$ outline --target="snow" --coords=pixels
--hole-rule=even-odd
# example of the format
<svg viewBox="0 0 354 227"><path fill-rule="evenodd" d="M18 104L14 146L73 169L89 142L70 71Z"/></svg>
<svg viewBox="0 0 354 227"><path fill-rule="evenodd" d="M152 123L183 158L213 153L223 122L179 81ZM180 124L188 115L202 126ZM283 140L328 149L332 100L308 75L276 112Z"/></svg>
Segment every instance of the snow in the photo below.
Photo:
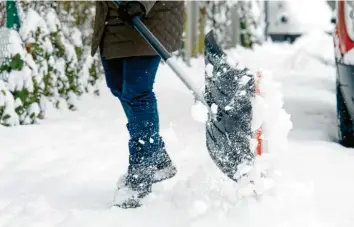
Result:
<svg viewBox="0 0 354 227"><path fill-rule="evenodd" d="M59 30L57 29L61 29L61 23L57 15L57 14L53 8L49 8L46 13L45 15L45 19L47 23L47 26L49 30L51 33L56 32Z"/></svg>
<svg viewBox="0 0 354 227"><path fill-rule="evenodd" d="M208 77L213 77L213 65L209 63L209 64L206 65L206 72Z"/></svg>
<svg viewBox="0 0 354 227"><path fill-rule="evenodd" d="M24 21L19 32L21 37L25 44L26 43L35 43L34 35L38 28L40 30L41 34L39 38L42 42L42 47L46 52L50 53L53 51L53 47L49 39L50 30L49 29L47 25L45 20L36 11L32 9L29 9L23 21ZM50 23L50 29L54 29L53 23L56 21L54 21Z"/></svg>
<svg viewBox="0 0 354 227"><path fill-rule="evenodd" d="M132 210L111 207L116 181L126 171L128 156L126 121L119 102L103 87L100 97L84 95L78 103L79 111L47 109L47 118L38 124L19 127L0 127L0 146L1 150L0 169L0 226L8 227L23 226L63 226L67 227L90 226L158 227L162 226L181 227L236 226L247 227L352 227L354 223L352 212L354 208L354 165L354 150L344 148L336 143L335 90L335 68L303 52L299 52L296 45L269 43L256 47L253 51L240 48L231 51L242 59L246 65L256 71L261 68L266 76L268 71L272 72L272 81L280 82L277 92L272 98L282 94L285 110L290 114L293 128L289 134L286 152L276 152L271 163L274 169L272 181L262 182L259 189L267 189L259 197L252 196L220 173L210 158L205 146L205 124L193 119L190 111L195 102L194 98L165 64L159 68L155 89L159 104L162 134L169 152L179 171L174 179L153 186L153 193L147 199L143 207ZM204 78L204 59L192 59L191 78L202 90ZM312 45L304 48L308 53L315 49L318 56L333 49L332 40L318 44L313 40ZM265 81L263 85L269 89L276 84ZM298 41L309 41L312 36L306 36ZM260 160L257 164L262 165L270 162ZM269 120L272 116L267 113L264 117ZM281 138L281 131L273 137Z"/></svg>
<svg viewBox="0 0 354 227"><path fill-rule="evenodd" d="M344 64L348 65L352 65L354 62L354 51L352 48L351 50L344 54L342 61Z"/></svg>
<svg viewBox="0 0 354 227"><path fill-rule="evenodd" d="M83 46L82 39L82 35L81 31L77 28L73 28L72 30L71 37L70 35L71 41L72 41L74 46L78 47L82 47Z"/></svg>
<svg viewBox="0 0 354 227"><path fill-rule="evenodd" d="M208 110L206 106L199 101L198 101L192 106L191 110L191 114L194 120L204 123L206 123L208 119Z"/></svg>

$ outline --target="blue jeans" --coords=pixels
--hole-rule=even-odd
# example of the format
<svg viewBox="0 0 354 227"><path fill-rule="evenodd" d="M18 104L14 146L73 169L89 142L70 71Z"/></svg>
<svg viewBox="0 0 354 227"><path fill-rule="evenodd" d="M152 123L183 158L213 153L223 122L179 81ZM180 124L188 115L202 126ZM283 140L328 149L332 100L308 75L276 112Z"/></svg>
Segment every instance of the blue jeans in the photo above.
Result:
<svg viewBox="0 0 354 227"><path fill-rule="evenodd" d="M128 121L127 127L130 135L129 147L130 155L130 164L140 164L149 162L148 160L153 161L160 150L159 120L156 97L153 91L153 86L156 74L161 58L158 56L145 56L143 57L132 57L112 59L108 60L102 57L102 64L105 72L106 82L113 95L119 99L121 103Z"/></svg>

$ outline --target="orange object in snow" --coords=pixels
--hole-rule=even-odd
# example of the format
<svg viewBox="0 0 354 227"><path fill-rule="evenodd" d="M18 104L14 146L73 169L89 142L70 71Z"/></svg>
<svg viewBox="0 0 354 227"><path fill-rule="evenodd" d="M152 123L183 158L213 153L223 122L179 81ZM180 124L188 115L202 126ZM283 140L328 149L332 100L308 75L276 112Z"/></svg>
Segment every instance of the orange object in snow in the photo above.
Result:
<svg viewBox="0 0 354 227"><path fill-rule="evenodd" d="M260 129L257 129L256 134L257 145L256 150L257 155L261 156L262 154L262 148L263 150L262 141L262 128L258 128ZM257 74L256 85L256 94L259 95L261 93L259 83L260 85L260 80L262 79L262 75L259 71Z"/></svg>

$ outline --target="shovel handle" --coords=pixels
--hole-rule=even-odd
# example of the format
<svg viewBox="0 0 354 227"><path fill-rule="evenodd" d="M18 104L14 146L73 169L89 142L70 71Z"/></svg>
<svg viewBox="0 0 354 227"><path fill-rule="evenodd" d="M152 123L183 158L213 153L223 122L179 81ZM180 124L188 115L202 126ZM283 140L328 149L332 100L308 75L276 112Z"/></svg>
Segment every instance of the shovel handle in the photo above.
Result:
<svg viewBox="0 0 354 227"><path fill-rule="evenodd" d="M141 34L141 35L159 55L170 67L176 74L179 78L192 93L193 93L197 100L198 100L202 103L207 107L208 107L208 111L212 114L211 110L207 104L203 96L199 91L198 93L198 89L187 77L188 74L178 65L178 63L160 42L151 32L145 25L141 20L139 17L133 17L132 22L137 31Z"/></svg>

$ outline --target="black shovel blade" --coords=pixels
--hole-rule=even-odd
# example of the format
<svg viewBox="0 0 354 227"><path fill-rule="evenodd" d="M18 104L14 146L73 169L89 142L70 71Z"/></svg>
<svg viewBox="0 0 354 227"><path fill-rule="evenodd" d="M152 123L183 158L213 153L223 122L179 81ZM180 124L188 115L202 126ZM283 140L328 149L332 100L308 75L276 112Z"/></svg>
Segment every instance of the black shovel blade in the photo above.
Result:
<svg viewBox="0 0 354 227"><path fill-rule="evenodd" d="M211 157L220 170L230 178L237 182L241 177L245 175L242 171L242 165L252 166L255 158L255 154L251 149L251 141L252 133L251 129L252 113L252 106L251 101L255 94L255 81L253 76L249 73L248 69L242 69L228 64L227 57L215 41L213 30L205 36L205 64L207 69L205 74L205 97L206 101L209 106L217 106L217 115L216 119L209 118L206 127L206 140L207 148ZM211 66L207 64L212 65L212 75L208 70Z"/></svg>

